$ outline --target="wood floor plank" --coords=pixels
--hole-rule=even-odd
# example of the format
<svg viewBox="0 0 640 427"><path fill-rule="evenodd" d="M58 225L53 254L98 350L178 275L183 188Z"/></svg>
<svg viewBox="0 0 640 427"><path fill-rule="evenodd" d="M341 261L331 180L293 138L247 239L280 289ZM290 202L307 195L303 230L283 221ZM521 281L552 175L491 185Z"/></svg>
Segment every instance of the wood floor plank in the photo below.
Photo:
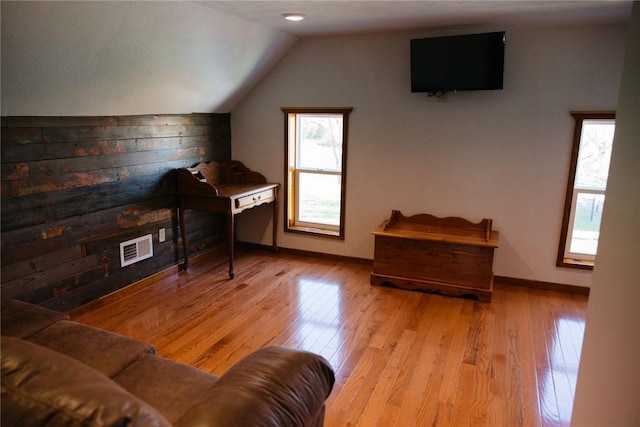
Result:
<svg viewBox="0 0 640 427"><path fill-rule="evenodd" d="M421 299L419 305L412 312L412 317L416 318L421 315L422 319L415 327L415 329L407 328L410 330L415 330L415 341L412 347L412 351L408 353L402 365L388 404L397 408L402 408L408 394L416 391L410 389L411 380L417 376L414 373L419 366L425 365L426 361L422 357L422 348L428 344L426 336L430 326L437 313L437 308L442 306L442 300L434 296L424 295Z"/></svg>
<svg viewBox="0 0 640 427"><path fill-rule="evenodd" d="M406 390L411 391L406 394L403 400L400 417L397 425L404 426L413 424L418 425L432 425L438 406L438 396L442 382L444 367L446 363L451 343L451 333L447 329L448 318L459 312L459 301L439 301L435 314L430 324L424 326L425 334L416 368Z"/></svg>
<svg viewBox="0 0 640 427"><path fill-rule="evenodd" d="M389 419L397 414L389 404L390 397L393 390L393 386L397 379L401 370L402 365L415 341L416 332L411 330L405 329L394 343L394 348L379 376L376 387L373 391L367 405L364 409L356 425L364 427L375 425L379 421L384 418L385 412L390 411ZM392 425L390 420L388 425Z"/></svg>
<svg viewBox="0 0 640 427"><path fill-rule="evenodd" d="M489 403L491 399L491 384L493 372L492 360L493 358L493 342L495 322L494 310L495 306L491 305L482 304L482 323L480 337L478 347L478 354L476 360L476 368L475 372L476 380L476 391L474 400L468 410L470 413L470 426L489 426L488 418L489 410ZM461 412L466 409L460 408Z"/></svg>
<svg viewBox="0 0 640 427"><path fill-rule="evenodd" d="M507 416L509 408L507 399L508 381L508 368L507 359L508 349L507 340L509 333L509 327L506 314L508 302L508 294L499 292L494 294L492 300L493 316L495 323L491 340L490 378L489 387L488 421L488 426L508 425L507 420ZM515 403L519 405L520 401Z"/></svg>
<svg viewBox="0 0 640 427"><path fill-rule="evenodd" d="M519 290L524 291L516 294L516 303L512 305L517 314L517 328L520 338L520 347L518 351L520 355L520 376L522 391L523 413L523 421L524 425L540 425L542 421L538 404L537 403L539 399L536 372L534 350L534 344L531 331L532 326L531 321L532 314L529 310L529 294L525 288Z"/></svg>
<svg viewBox="0 0 640 427"><path fill-rule="evenodd" d="M552 370L549 355L549 351L547 343L549 338L550 332L548 326L549 295L544 291L533 291L529 290L529 307L531 326L531 335L534 346L534 356L536 371L536 378L538 390L538 403L542 425L547 426L559 426L561 425L553 382Z"/></svg>
<svg viewBox="0 0 640 427"><path fill-rule="evenodd" d="M72 319L152 343L161 355L219 375L243 357L260 347L271 345L293 346L320 354L332 363L337 381L326 403L326 427L367 426L564 426L569 424L583 335L587 296L495 284L492 304L369 284L370 265L315 258L292 254L250 251L237 255L234 280L227 277L226 264L206 258L191 264L188 272L169 273L157 280L146 280L71 312Z"/></svg>

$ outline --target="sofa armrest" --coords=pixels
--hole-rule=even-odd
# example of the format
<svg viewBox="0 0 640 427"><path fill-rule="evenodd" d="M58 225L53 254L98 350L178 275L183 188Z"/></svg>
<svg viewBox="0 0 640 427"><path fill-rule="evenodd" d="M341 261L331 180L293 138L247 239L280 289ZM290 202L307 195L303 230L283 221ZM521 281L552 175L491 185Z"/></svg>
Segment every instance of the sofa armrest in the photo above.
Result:
<svg viewBox="0 0 640 427"><path fill-rule="evenodd" d="M319 355L286 347L267 347L254 352L233 366L175 423L176 427L215 426L270 426L277 427L314 425L318 417L324 417L324 402L331 392L335 379L333 370L327 361Z"/></svg>

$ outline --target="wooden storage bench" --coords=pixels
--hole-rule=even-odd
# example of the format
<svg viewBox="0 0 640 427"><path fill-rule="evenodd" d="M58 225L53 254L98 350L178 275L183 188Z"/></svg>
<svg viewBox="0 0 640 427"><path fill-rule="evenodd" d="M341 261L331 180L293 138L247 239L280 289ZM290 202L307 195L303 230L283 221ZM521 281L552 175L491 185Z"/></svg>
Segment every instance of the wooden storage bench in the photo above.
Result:
<svg viewBox="0 0 640 427"><path fill-rule="evenodd" d="M440 218L427 214L420 214L408 217L403 216L399 211L394 210L389 218L381 223L372 233L375 237L374 263L370 281L372 285L381 285L386 283L405 289L428 291L453 296L474 295L482 302L490 302L493 289L493 260L494 250L498 245L499 235L497 231L492 231L492 220L485 219L478 223L473 223L465 219L456 217Z"/></svg>

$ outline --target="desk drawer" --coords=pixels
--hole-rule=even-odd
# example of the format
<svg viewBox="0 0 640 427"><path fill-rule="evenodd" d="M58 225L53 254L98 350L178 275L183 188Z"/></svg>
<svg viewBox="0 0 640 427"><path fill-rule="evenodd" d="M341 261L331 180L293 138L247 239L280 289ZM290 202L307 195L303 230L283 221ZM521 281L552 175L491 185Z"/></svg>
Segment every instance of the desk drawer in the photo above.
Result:
<svg viewBox="0 0 640 427"><path fill-rule="evenodd" d="M270 189L236 199L235 202L235 208L240 209L245 208L271 202L275 200L274 189Z"/></svg>

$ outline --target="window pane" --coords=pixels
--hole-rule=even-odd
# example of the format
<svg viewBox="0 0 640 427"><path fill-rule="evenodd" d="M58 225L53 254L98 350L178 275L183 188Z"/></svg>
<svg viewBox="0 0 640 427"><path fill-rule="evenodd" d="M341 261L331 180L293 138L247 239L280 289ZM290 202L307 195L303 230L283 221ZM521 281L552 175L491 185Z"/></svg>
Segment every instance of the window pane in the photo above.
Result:
<svg viewBox="0 0 640 427"><path fill-rule="evenodd" d="M579 151L579 155L576 173L575 184L576 188L606 189L615 125L615 120L584 120L582 128Z"/></svg>
<svg viewBox="0 0 640 427"><path fill-rule="evenodd" d="M292 108L282 107L285 116L286 182L285 180L286 204L284 223L284 232L305 233L344 240L344 212L345 196L342 190L347 186L344 181L346 174L346 154L348 143L347 133L348 127L348 115L352 111L352 107L308 107Z"/></svg>
<svg viewBox="0 0 640 427"><path fill-rule="evenodd" d="M571 114L575 121L571 162L569 166L570 174L568 178L564 212L556 265L564 267L592 269L596 261L600 224L604 206L608 174L615 129L615 111L572 111Z"/></svg>
<svg viewBox="0 0 640 427"><path fill-rule="evenodd" d="M342 162L342 140L343 130L342 115L322 114L298 114L299 147L298 152L298 168L323 170L332 171L340 171Z"/></svg>
<svg viewBox="0 0 640 427"><path fill-rule="evenodd" d="M304 173L299 173L299 221L339 226L340 223L341 175Z"/></svg>
<svg viewBox="0 0 640 427"><path fill-rule="evenodd" d="M597 251L599 232L605 196L602 194L580 193L577 196L574 224L571 236L570 252L575 253L592 255L596 255Z"/></svg>

